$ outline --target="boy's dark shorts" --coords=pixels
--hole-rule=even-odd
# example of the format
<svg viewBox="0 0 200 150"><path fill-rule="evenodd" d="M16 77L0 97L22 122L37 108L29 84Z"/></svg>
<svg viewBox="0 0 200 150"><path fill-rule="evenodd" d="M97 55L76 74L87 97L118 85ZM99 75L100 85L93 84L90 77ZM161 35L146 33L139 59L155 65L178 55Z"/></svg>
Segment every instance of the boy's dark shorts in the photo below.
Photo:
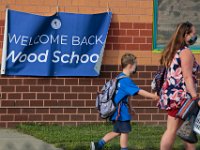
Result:
<svg viewBox="0 0 200 150"><path fill-rule="evenodd" d="M132 130L130 121L113 121L113 126L114 124L113 131L113 132L120 133L128 133L132 131L130 130Z"/></svg>

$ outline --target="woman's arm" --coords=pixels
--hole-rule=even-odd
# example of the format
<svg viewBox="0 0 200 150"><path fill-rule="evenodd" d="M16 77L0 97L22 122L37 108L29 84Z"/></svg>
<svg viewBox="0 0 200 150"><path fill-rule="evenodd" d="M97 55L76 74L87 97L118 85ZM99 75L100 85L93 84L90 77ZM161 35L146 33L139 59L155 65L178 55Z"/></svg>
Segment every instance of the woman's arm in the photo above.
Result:
<svg viewBox="0 0 200 150"><path fill-rule="evenodd" d="M193 79L192 74L194 59L192 52L188 49L186 49L182 51L180 55L181 61L181 66L184 80L185 80L187 90L191 95L193 97L197 97L197 93L195 87L195 85Z"/></svg>
<svg viewBox="0 0 200 150"><path fill-rule="evenodd" d="M141 89L140 91L139 89L138 95L140 95L144 97L151 98L157 100L160 98L155 94L153 94Z"/></svg>

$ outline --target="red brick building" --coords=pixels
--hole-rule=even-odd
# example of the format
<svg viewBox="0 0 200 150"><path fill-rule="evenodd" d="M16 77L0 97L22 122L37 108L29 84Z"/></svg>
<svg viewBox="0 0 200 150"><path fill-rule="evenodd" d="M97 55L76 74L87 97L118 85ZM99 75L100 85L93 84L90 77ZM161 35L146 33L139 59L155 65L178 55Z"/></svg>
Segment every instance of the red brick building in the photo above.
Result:
<svg viewBox="0 0 200 150"><path fill-rule="evenodd" d="M102 65L101 74L99 77L82 77L78 78L58 77L53 78L29 77L23 77L1 76L0 79L0 126L5 127L12 127L19 123L30 122L56 123L64 125L67 124L72 124L76 125L86 123L93 123L105 121L100 119L99 119L95 106L96 91L98 91L105 82L107 80L113 77L120 72L120 58L126 51L134 54L137 56L139 65L138 72L133 79L140 87L151 92L150 85L153 73L158 69L160 54L152 53L153 0L60 0L59 5L59 10L64 12L85 13L98 13L107 10L107 6L108 2L113 15L112 21L108 36ZM57 0L0 0L0 49L2 52L5 11L6 5L11 9L44 15L53 15L56 11ZM148 99L145 99L139 96L136 96L131 99L132 106L136 109L137 115L134 116L134 121L146 124L163 124L166 120L166 116L164 112L156 108L156 103ZM196 55L197 59L199 60L200 56Z"/></svg>

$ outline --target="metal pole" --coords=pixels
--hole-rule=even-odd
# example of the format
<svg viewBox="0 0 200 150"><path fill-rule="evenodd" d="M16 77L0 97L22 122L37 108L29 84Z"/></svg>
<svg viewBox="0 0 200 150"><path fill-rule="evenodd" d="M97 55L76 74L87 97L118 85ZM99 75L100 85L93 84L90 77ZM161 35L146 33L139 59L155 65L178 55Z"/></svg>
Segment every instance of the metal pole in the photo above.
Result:
<svg viewBox="0 0 200 150"><path fill-rule="evenodd" d="M5 74L6 64L7 50L7 46L8 42L7 44L8 29L8 8L6 4L6 14L5 18L4 33L3 45L2 56L1 70L1 74Z"/></svg>

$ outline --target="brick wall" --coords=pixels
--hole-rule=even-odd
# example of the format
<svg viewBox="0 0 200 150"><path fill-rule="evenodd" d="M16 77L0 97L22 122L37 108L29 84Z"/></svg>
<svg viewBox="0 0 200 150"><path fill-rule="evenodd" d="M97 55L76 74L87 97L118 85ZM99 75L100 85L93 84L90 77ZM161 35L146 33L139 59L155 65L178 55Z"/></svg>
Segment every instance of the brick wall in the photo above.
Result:
<svg viewBox="0 0 200 150"><path fill-rule="evenodd" d="M94 110L96 93L106 81L120 72L119 68L120 58L126 51L134 54L138 57L139 69L138 73L134 76L133 80L142 88L150 91L150 84L153 73L157 70L160 54L152 53L152 26L153 0L60 0L59 5L59 10L61 11L79 13L96 13L106 11L108 2L113 15L111 26L108 37L103 60L103 64L101 74L98 78L87 78L83 77L79 78L75 78L61 77L57 78L23 77L1 76L0 81L0 126L5 127L12 127L19 123L30 122L56 123L64 125L67 124L72 124L76 125L86 123L94 123L105 121L99 119L95 108ZM5 10L7 4L10 9L13 9L43 15L51 15L55 13L57 0L0 0L0 50L2 50ZM148 99L145 99L139 96L131 97L132 106L136 109L137 115L134 116L134 121L146 124L161 124L166 122L166 114L155 107L155 102ZM197 59L199 60L200 56L196 55Z"/></svg>
<svg viewBox="0 0 200 150"><path fill-rule="evenodd" d="M2 76L0 79L1 90L0 113L0 125L4 127L10 127L14 126L19 123L26 122L39 122L65 124L72 124L95 123L104 121L98 117L98 113L94 107L95 105L96 91L98 91L105 82L107 80L111 78L116 76L120 71L120 66L116 65L102 65L102 71L100 77L96 78L57 78L19 77L6 77ZM131 102L132 106L136 109L137 115L133 115L134 121L142 123L150 123L159 124L163 123L166 118L165 113L162 112L155 107L156 102L149 99L145 99L139 96L131 97ZM149 83L150 84L152 75L157 68L157 66L139 66L138 73L134 75L133 80L142 88L146 90L150 91Z"/></svg>

